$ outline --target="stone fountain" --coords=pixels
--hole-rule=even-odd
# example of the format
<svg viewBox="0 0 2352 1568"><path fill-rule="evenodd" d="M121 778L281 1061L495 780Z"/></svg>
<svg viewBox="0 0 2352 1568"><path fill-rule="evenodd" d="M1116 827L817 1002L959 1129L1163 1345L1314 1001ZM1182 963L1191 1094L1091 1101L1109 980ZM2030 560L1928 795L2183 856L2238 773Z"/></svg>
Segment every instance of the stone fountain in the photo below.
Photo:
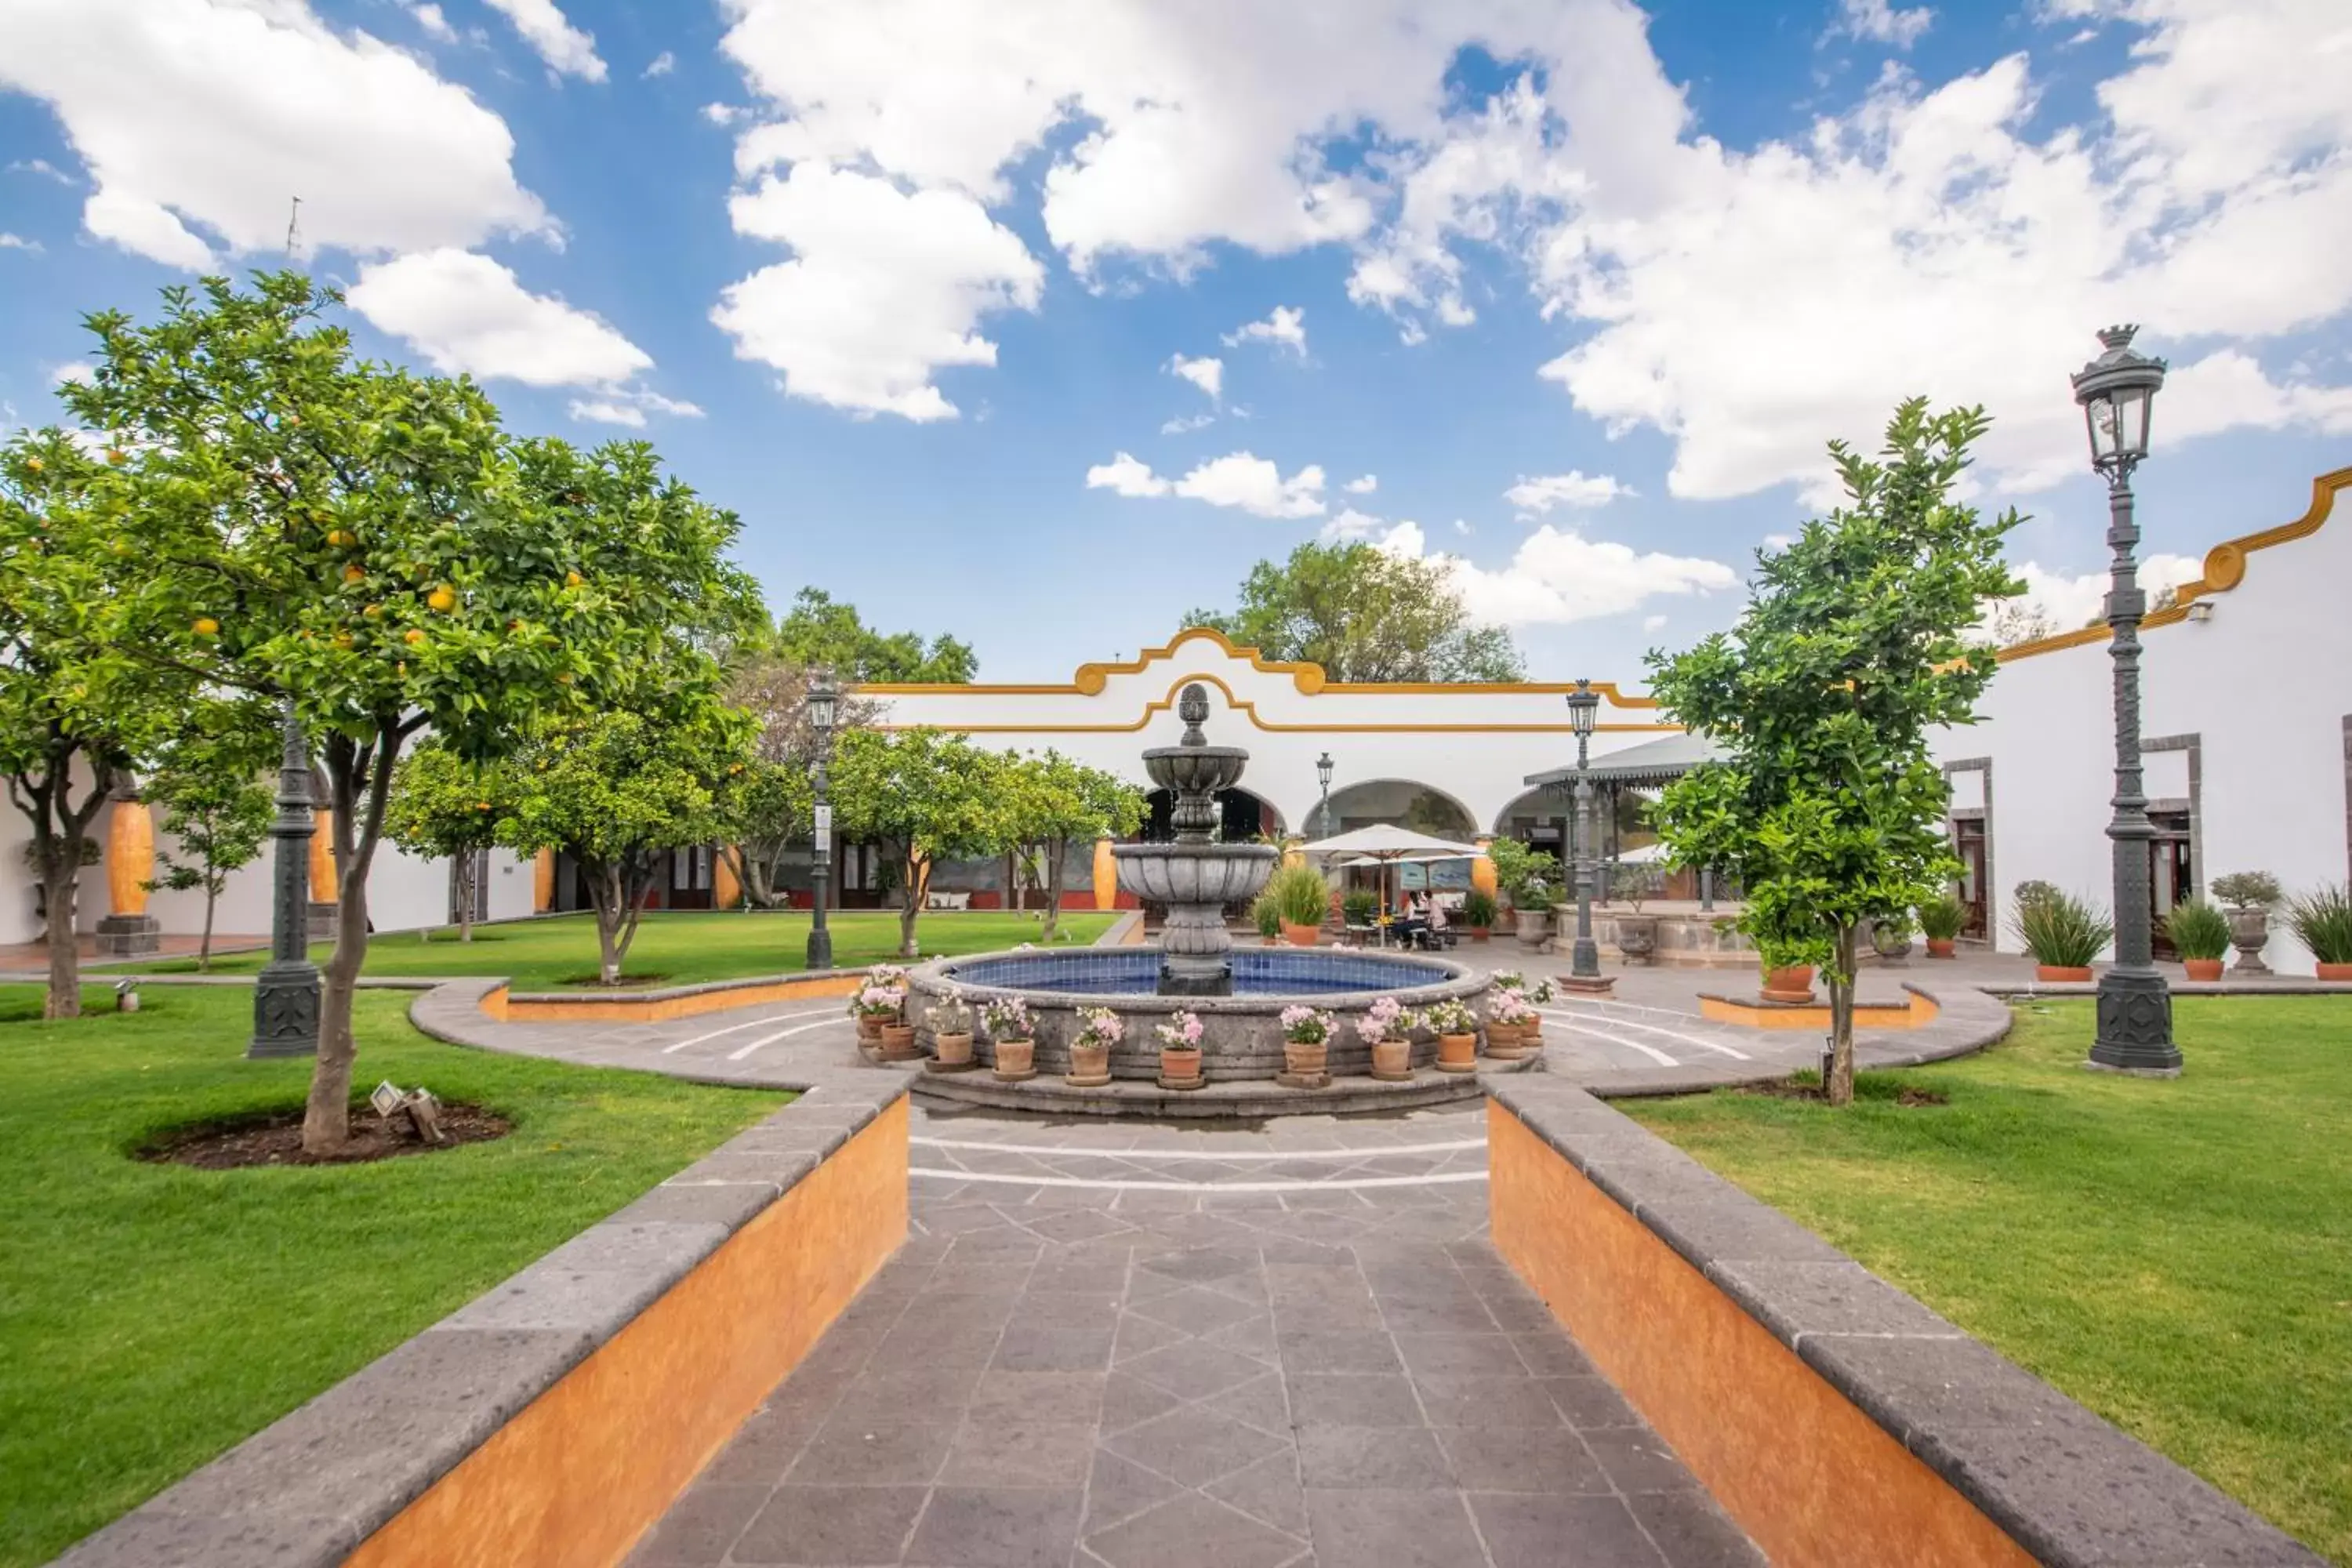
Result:
<svg viewBox="0 0 2352 1568"><path fill-rule="evenodd" d="M1211 710L1204 687L1196 681L1182 689L1177 711L1186 727L1178 745L1147 750L1142 758L1152 781L1173 793L1173 843L1122 845L1112 848L1121 889L1167 910L1157 994L1174 996L1231 996L1234 984L1224 910L1229 904L1253 900L1265 888L1279 857L1272 846L1214 842L1220 810L1215 796L1241 778L1249 754L1239 747L1210 746L1202 728Z"/></svg>

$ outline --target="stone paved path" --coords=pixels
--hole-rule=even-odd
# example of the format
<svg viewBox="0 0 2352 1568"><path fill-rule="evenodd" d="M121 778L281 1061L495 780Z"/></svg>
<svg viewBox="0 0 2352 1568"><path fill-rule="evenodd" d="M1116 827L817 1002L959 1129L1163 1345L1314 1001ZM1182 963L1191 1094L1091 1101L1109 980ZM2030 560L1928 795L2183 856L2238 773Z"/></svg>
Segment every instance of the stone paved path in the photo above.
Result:
<svg viewBox="0 0 2352 1568"><path fill-rule="evenodd" d="M917 1110L910 1241L638 1548L632 1568L708 1568L718 1563L1051 1565L1055 1568L1386 1568L1390 1565L1741 1568L1762 1561L1508 1270L1485 1239L1484 1111L1460 1109L1373 1120L1286 1119L1252 1129L1066 1123Z"/></svg>

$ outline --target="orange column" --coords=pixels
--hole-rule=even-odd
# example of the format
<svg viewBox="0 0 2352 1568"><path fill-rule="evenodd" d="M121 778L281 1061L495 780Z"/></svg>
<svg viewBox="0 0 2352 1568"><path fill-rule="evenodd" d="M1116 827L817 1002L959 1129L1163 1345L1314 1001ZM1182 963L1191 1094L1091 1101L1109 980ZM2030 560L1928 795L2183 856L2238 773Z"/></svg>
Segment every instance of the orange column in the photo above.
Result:
<svg viewBox="0 0 2352 1568"><path fill-rule="evenodd" d="M111 804L104 856L112 916L128 918L144 915L150 896L146 883L154 875L154 847L152 814L145 802L120 797Z"/></svg>
<svg viewBox="0 0 2352 1568"><path fill-rule="evenodd" d="M321 807L315 810L315 831L310 844L309 858L310 897L313 903L332 904L338 900L339 881L333 847L333 813L329 809Z"/></svg>
<svg viewBox="0 0 2352 1568"><path fill-rule="evenodd" d="M543 913L552 910L555 902L556 855L552 849L542 848L536 853L533 874L533 911Z"/></svg>
<svg viewBox="0 0 2352 1568"><path fill-rule="evenodd" d="M713 877L713 907L719 910L733 909L741 901L741 886L729 854L722 848L714 848Z"/></svg>
<svg viewBox="0 0 2352 1568"><path fill-rule="evenodd" d="M1118 886L1115 857L1112 852L1113 841L1106 836L1097 839L1095 844L1092 877L1095 903L1097 910L1109 910L1116 907Z"/></svg>
<svg viewBox="0 0 2352 1568"><path fill-rule="evenodd" d="M1491 836L1480 836L1474 841L1480 852L1472 862L1471 878L1473 886L1491 898L1496 897L1498 884L1495 865L1486 851L1492 839Z"/></svg>

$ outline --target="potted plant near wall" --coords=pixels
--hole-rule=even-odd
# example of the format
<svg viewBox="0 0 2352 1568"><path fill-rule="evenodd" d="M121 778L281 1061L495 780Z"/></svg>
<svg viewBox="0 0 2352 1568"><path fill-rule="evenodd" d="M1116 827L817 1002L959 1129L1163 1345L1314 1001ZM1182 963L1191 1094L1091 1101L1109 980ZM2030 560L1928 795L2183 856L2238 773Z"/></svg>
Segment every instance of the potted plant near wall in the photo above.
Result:
<svg viewBox="0 0 2352 1568"><path fill-rule="evenodd" d="M1024 1001L1017 997L1003 997L989 1002L983 1011L983 1021L993 1047L993 1076L1002 1081L1021 1081L1034 1077L1034 1024Z"/></svg>
<svg viewBox="0 0 2352 1568"><path fill-rule="evenodd" d="M951 990L931 1007L929 1016L934 1049L933 1058L926 1064L928 1070L945 1072L968 1070L973 1064L973 1010L961 994Z"/></svg>
<svg viewBox="0 0 2352 1568"><path fill-rule="evenodd" d="M2165 931L2180 958L2189 981L2216 982L2221 977L2223 960L2231 947L2231 930L2227 919L2219 908L2199 898L2179 902L2165 919Z"/></svg>
<svg viewBox="0 0 2352 1568"><path fill-rule="evenodd" d="M1534 1009L1521 992L1500 987L1490 994L1487 1011L1488 1055L1499 1060L1517 1060L1526 1053L1526 1026L1533 1020Z"/></svg>
<svg viewBox="0 0 2352 1568"><path fill-rule="evenodd" d="M1917 911L1921 929L1926 940L1927 956L1932 959L1951 959L1955 957L1957 939L1966 921L1966 911L1957 899L1946 894L1921 905Z"/></svg>
<svg viewBox="0 0 2352 1568"><path fill-rule="evenodd" d="M1409 1081L1412 1076L1410 1029L1410 1017L1393 995L1379 997L1353 1026L1361 1040L1371 1049L1370 1077L1385 1081Z"/></svg>
<svg viewBox="0 0 2352 1568"><path fill-rule="evenodd" d="M1559 868L1556 857L1511 838L1500 837L1489 846L1489 857L1496 868L1498 885L1514 915L1516 932L1523 947L1538 951L1549 938L1550 901Z"/></svg>
<svg viewBox="0 0 2352 1568"><path fill-rule="evenodd" d="M1341 900L1343 924L1351 929L1369 927L1375 923L1381 912L1381 900L1379 894L1364 888L1346 891Z"/></svg>
<svg viewBox="0 0 2352 1568"><path fill-rule="evenodd" d="M2271 973L2262 955L2268 939L2268 911L2282 900L2282 888L2277 879L2265 871L2236 872L2213 879L2210 893L2226 907L2231 942L2239 955L2232 972L2248 974L2266 974Z"/></svg>
<svg viewBox="0 0 2352 1568"><path fill-rule="evenodd" d="M1441 1071L1459 1074L1476 1070L1477 1021L1474 1011L1460 999L1439 1002L1426 1011L1425 1024L1436 1036L1438 1049L1436 1067Z"/></svg>
<svg viewBox="0 0 2352 1568"><path fill-rule="evenodd" d="M1654 959L1659 924L1658 917L1642 912L1643 900L1658 895L1664 888L1664 874L1656 864L1645 861L1618 862L1612 868L1609 884L1612 899L1622 898L1630 906L1630 913L1612 915L1615 942L1622 958L1630 964L1648 966Z"/></svg>
<svg viewBox="0 0 2352 1568"><path fill-rule="evenodd" d="M2329 884L2287 901L2287 920L2290 929L2315 958L2317 978L2326 981L2352 981L2352 886Z"/></svg>
<svg viewBox="0 0 2352 1568"><path fill-rule="evenodd" d="M1871 937L1873 949L1882 960L1891 963L1907 959L1913 945L1911 924L1908 915L1891 915L1879 918L1873 922Z"/></svg>
<svg viewBox="0 0 2352 1568"><path fill-rule="evenodd" d="M1328 1042L1334 1021L1331 1014L1299 1004L1284 1009L1278 1018L1284 1033L1285 1079L1298 1087L1319 1087L1328 1083Z"/></svg>
<svg viewBox="0 0 2352 1568"><path fill-rule="evenodd" d="M1126 1025L1118 1014L1108 1007L1079 1008L1077 1015L1082 1028L1070 1046L1070 1066L1065 1080L1073 1087L1101 1087L1110 1082L1109 1052L1123 1037Z"/></svg>
<svg viewBox="0 0 2352 1568"><path fill-rule="evenodd" d="M1173 1090L1196 1090L1203 1086L1202 1063L1203 1026L1198 1016L1191 1010L1179 1010L1153 1029L1160 1052L1160 1087Z"/></svg>
<svg viewBox="0 0 2352 1568"><path fill-rule="evenodd" d="M1495 899L1482 889L1473 888L1465 896L1462 908L1463 922L1473 942L1483 943L1487 942L1498 913Z"/></svg>
<svg viewBox="0 0 2352 1568"><path fill-rule="evenodd" d="M1329 888L1323 876L1314 868L1304 863L1278 868L1269 879L1268 889L1276 902L1283 937L1291 946L1313 947L1329 904Z"/></svg>
<svg viewBox="0 0 2352 1568"><path fill-rule="evenodd" d="M2088 900L2044 884L2029 895L2021 885L2011 921L2014 934L2037 963L2037 980L2049 983L2088 982L2092 977L2091 963L2114 937L2113 921Z"/></svg>
<svg viewBox="0 0 2352 1568"><path fill-rule="evenodd" d="M1814 965L1805 961L1802 952L1759 941L1759 961L1762 972L1761 997L1768 1002L1804 1005L1814 1001Z"/></svg>

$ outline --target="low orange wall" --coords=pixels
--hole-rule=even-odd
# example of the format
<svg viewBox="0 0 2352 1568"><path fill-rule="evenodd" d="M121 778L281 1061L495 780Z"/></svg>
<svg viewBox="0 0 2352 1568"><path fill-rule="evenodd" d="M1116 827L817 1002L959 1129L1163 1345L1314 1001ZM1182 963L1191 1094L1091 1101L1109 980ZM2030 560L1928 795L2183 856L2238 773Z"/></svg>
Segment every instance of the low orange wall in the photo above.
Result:
<svg viewBox="0 0 2352 1568"><path fill-rule="evenodd" d="M499 1021L574 1023L656 1023L764 1003L852 995L863 984L861 976L852 974L765 982L664 997L584 997L579 1000L551 1000L495 991L483 998L483 1011Z"/></svg>
<svg viewBox="0 0 2352 1568"><path fill-rule="evenodd" d="M1782 1568L1852 1568L1855 1563L2030 1568L2033 1561L2015 1542L1634 1217L1498 1104L1488 1103L1492 1240L1591 1358L1773 1563Z"/></svg>
<svg viewBox="0 0 2352 1568"><path fill-rule="evenodd" d="M1730 998L1704 995L1699 999L1702 1017L1762 1029L1803 1029L1820 1033L1832 1027L1832 1008L1824 1005L1769 1005L1747 1003ZM1936 1018L1938 1010L1933 1001L1914 994L1905 1005L1857 1004L1853 1013L1855 1027L1905 1029L1926 1026Z"/></svg>
<svg viewBox="0 0 2352 1568"><path fill-rule="evenodd" d="M904 1238L908 1221L908 1104L903 1097L369 1539L348 1560L349 1568L443 1568L460 1563L498 1563L503 1568L576 1568L617 1563L821 1335Z"/></svg>

